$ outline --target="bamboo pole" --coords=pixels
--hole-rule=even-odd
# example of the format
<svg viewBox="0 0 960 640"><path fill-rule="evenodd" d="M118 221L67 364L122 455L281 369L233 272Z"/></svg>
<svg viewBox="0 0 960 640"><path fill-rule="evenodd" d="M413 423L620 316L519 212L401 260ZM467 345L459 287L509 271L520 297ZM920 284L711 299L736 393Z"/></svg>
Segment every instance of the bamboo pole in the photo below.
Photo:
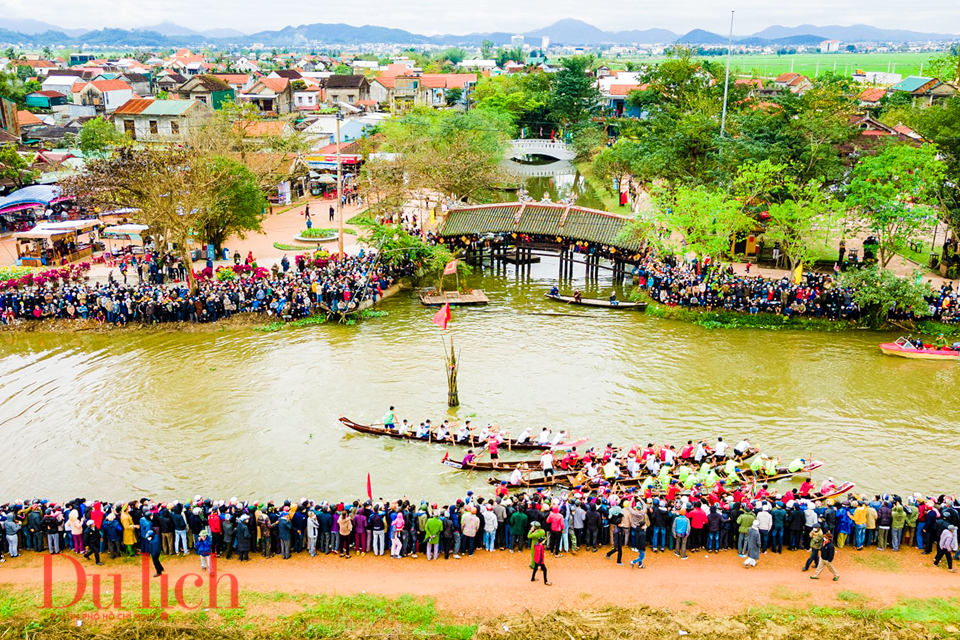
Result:
<svg viewBox="0 0 960 640"><path fill-rule="evenodd" d="M459 402L457 382L457 377L458 367L453 338L451 336L450 353L449 358L446 359L448 388L448 406L453 407L459 406Z"/></svg>

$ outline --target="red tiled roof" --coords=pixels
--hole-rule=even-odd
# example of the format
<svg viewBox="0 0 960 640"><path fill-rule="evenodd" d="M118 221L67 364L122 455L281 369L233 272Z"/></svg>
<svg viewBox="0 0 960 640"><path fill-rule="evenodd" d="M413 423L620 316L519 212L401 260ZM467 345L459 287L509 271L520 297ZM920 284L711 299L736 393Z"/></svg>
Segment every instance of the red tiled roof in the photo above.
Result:
<svg viewBox="0 0 960 640"><path fill-rule="evenodd" d="M788 83L801 75L793 72L785 72L776 78L774 82L781 83Z"/></svg>
<svg viewBox="0 0 960 640"><path fill-rule="evenodd" d="M66 97L63 93L51 90L43 90L35 92L29 95L34 95L41 96L49 98Z"/></svg>
<svg viewBox="0 0 960 640"><path fill-rule="evenodd" d="M101 91L105 91L132 90L132 88L126 81L115 79L113 80L97 80L89 83Z"/></svg>
<svg viewBox="0 0 960 640"><path fill-rule="evenodd" d="M41 120L31 112L25 110L21 110L17 112L20 127L33 125L44 124Z"/></svg>
<svg viewBox="0 0 960 640"><path fill-rule="evenodd" d="M916 135L916 132L911 128L903 124L899 124L893 128L894 130L901 134L909 136Z"/></svg>
<svg viewBox="0 0 960 640"><path fill-rule="evenodd" d="M229 84L245 84L250 80L250 76L246 74L234 74L218 73L216 74L210 74L214 77Z"/></svg>
<svg viewBox="0 0 960 640"><path fill-rule="evenodd" d="M281 93L286 90L289 83L288 78L275 78L263 77L257 82L275 93Z"/></svg>
<svg viewBox="0 0 960 640"><path fill-rule="evenodd" d="M395 86L396 76L381 76L373 79L383 86L387 88L394 88Z"/></svg>
<svg viewBox="0 0 960 640"><path fill-rule="evenodd" d="M140 99L137 98L128 100L114 111L114 115L134 115L142 113L146 108L155 101L152 99Z"/></svg>
<svg viewBox="0 0 960 640"><path fill-rule="evenodd" d="M643 91L650 86L647 84L615 84L610 86L609 90L610 96L626 96L632 91Z"/></svg>
<svg viewBox="0 0 960 640"><path fill-rule="evenodd" d="M735 80L735 84L738 85L754 86L758 88L763 88L763 84L761 79L752 78L752 79L741 78Z"/></svg>
<svg viewBox="0 0 960 640"><path fill-rule="evenodd" d="M870 88L863 91L859 96L859 100L863 102L879 102L886 94L886 90L881 88Z"/></svg>

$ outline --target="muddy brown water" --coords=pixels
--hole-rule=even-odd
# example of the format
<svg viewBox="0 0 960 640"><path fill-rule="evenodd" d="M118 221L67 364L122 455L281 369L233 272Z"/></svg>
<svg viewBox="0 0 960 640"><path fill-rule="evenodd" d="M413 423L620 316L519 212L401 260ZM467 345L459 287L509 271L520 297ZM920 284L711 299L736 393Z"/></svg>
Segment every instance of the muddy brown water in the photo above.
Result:
<svg viewBox="0 0 960 640"><path fill-rule="evenodd" d="M867 491L956 492L960 485L955 453L960 436L956 405L960 374L956 364L904 360L881 355L877 344L897 336L867 332L712 330L629 311L573 308L543 298L558 273L556 260L547 259L522 274L512 267L472 275L471 285L484 288L492 303L485 308L455 309L450 327L461 360L459 409L447 411L442 334L413 295L404 292L380 305L390 315L362 320L354 326L329 324L263 334L246 328L200 333L158 331L96 334L0 333L0 500L40 495L62 499L82 495L108 498L217 496L345 498L364 495L368 471L375 495L446 498L486 488L484 474L461 472L440 464L444 446L383 440L350 432L336 421L341 414L361 422L378 422L390 404L409 421L450 418L502 424L517 433L526 425L563 429L596 445L647 441L679 443L698 437L736 439L746 436L767 454L823 460L815 479L852 480ZM564 293L578 285L590 295L609 295L612 284L604 273L597 283L564 283Z"/></svg>

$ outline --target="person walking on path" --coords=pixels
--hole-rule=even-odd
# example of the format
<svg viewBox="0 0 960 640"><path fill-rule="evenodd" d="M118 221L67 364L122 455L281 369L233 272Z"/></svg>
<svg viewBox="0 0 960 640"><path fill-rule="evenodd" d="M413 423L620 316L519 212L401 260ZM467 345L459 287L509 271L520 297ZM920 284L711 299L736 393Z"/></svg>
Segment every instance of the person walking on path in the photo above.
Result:
<svg viewBox="0 0 960 640"><path fill-rule="evenodd" d="M544 579L545 586L552 586L547 577L547 569L545 565L545 554L544 539L546 535L541 526L540 522L536 521L532 525L530 531L527 536L531 543L531 567L533 571L531 581L536 581L537 570L542 570Z"/></svg>
<svg viewBox="0 0 960 640"><path fill-rule="evenodd" d="M934 561L934 566L938 566L942 558L946 558L949 571L956 573L957 571L953 566L953 553L958 550L958 546L957 525L949 525L941 533L938 543L937 555Z"/></svg>
<svg viewBox="0 0 960 640"><path fill-rule="evenodd" d="M757 566L761 551L761 538L759 528L759 522L754 521L746 535L746 541L745 545L747 558L744 562L744 567L753 567Z"/></svg>
<svg viewBox="0 0 960 640"><path fill-rule="evenodd" d="M811 566L819 567L819 562L820 552L824 542L824 535L819 526L815 526L811 532L810 541L810 553L802 571L804 572L808 571Z"/></svg>
<svg viewBox="0 0 960 640"><path fill-rule="evenodd" d="M819 559L815 573L810 578L815 580L818 579L821 572L826 568L833 574L833 581L839 581L839 574L833 565L833 561L835 556L835 548L832 541L832 535L828 532L823 534L822 539L822 545L819 555Z"/></svg>
<svg viewBox="0 0 960 640"><path fill-rule="evenodd" d="M638 553L638 557L631 562L631 567L636 566L641 569L645 568L644 564L646 541L646 528L640 527L635 534L635 547Z"/></svg>

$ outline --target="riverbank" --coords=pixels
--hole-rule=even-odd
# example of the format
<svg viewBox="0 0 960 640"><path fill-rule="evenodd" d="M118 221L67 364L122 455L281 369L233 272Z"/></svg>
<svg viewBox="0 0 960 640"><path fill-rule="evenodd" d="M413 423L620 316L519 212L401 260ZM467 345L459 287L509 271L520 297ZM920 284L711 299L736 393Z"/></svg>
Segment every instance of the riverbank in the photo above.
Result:
<svg viewBox="0 0 960 640"><path fill-rule="evenodd" d="M51 611L43 609L43 559L31 553L4 564L0 593L1 638L94 637L106 627L110 636L165 637L249 638L282 637L367 637L389 630L394 637L497 638L569 637L578 638L660 638L687 634L696 638L836 638L840 637L926 639L955 636L960 625L960 584L955 575L932 567L913 552L892 553L840 551L836 564L842 576L840 582L810 580L799 568L806 554L764 555L756 569L746 570L735 554L698 555L683 563L671 554L648 554L646 570L618 567L598 553L547 559L552 587L529 582L529 554L481 553L463 560L387 559L368 555L345 560L332 556L264 560L254 555L250 563L220 560L219 608L208 607L209 584L193 585L199 564L196 558L163 558L169 579L171 607L161 619L159 579L151 579L150 606L143 607L140 558L107 561L101 569L87 562L87 593L75 605ZM123 589L119 599L125 611L137 618L115 621L95 620L90 575L103 574L102 584L111 585L109 575L119 575ZM52 563L52 604L60 608L76 594L76 575L71 562L61 556ZM181 588L181 601L190 605L203 601L196 611L177 606L173 586L182 578L189 580ZM239 606L229 609L229 580L224 573L237 577ZM103 605L110 607L111 594L103 594ZM76 617L88 616L78 627Z"/></svg>
<svg viewBox="0 0 960 640"><path fill-rule="evenodd" d="M667 305L654 301L645 291L635 290L629 297L633 300L641 300L649 303L646 312L650 317L687 322L709 329L741 329L823 331L827 332L850 331L894 331L915 332L925 336L936 336L941 333L948 337L960 337L960 324L950 324L928 320L915 321L890 321L876 329L852 320L834 320L804 316L792 317L767 313L749 314L730 311L712 311Z"/></svg>

